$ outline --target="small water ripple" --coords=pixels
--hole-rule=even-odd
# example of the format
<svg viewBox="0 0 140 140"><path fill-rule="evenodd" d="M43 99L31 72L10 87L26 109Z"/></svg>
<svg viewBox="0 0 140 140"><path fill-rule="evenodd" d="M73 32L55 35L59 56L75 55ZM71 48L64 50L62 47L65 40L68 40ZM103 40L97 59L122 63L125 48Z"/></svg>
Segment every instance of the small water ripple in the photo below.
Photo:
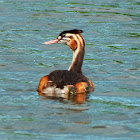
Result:
<svg viewBox="0 0 140 140"><path fill-rule="evenodd" d="M110 97L102 96L98 97L94 96L91 96L90 99L91 102L100 102L98 103L114 106L119 106L129 108L135 108L140 107L140 102L139 98L134 97L128 98L130 97L125 98L127 97Z"/></svg>

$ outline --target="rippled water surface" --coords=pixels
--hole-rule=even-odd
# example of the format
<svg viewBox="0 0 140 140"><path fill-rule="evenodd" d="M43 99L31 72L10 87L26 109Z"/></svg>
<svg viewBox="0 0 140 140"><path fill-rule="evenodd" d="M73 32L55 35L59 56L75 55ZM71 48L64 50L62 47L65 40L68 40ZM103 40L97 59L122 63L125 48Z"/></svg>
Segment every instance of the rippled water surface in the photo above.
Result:
<svg viewBox="0 0 140 140"><path fill-rule="evenodd" d="M75 0L71 1L57 0L45 1L47 0L1 0L0 3L0 137L2 140L9 139L92 139L106 140L119 139L140 139L140 0L80 0L82 1ZM66 46L58 44L47 46L41 44L45 41L56 38L61 31L76 28L84 30L83 35L86 41L86 53L83 68L83 73L95 83L95 91L90 94L88 98L82 105L71 101L61 100L50 100L42 99L38 95L36 91L40 78L55 69L67 69L71 63L72 53L70 49Z"/></svg>

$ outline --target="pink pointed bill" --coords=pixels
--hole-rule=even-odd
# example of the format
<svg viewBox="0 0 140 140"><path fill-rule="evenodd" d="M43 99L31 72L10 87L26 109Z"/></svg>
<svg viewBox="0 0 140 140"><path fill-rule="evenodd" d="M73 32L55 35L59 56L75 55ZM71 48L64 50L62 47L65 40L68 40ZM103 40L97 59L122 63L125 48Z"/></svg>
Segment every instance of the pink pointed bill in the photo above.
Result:
<svg viewBox="0 0 140 140"><path fill-rule="evenodd" d="M42 43L46 45L58 43L59 40L57 39L49 41Z"/></svg>

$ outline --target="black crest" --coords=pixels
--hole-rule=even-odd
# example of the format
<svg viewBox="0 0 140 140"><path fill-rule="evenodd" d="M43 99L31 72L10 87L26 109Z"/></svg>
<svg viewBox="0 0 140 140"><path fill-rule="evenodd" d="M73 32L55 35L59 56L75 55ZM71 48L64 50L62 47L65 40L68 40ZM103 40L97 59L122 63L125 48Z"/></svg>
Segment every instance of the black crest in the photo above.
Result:
<svg viewBox="0 0 140 140"><path fill-rule="evenodd" d="M78 34L83 33L83 30L75 29L71 30L66 30L60 33L59 36L62 36L67 33Z"/></svg>

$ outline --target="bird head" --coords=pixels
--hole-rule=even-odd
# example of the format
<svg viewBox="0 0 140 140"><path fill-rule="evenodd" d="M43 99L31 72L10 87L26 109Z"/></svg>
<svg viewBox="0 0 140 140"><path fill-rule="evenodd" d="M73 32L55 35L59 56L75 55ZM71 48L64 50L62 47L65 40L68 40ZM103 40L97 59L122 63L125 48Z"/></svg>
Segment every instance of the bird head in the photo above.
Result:
<svg viewBox="0 0 140 140"><path fill-rule="evenodd" d="M74 29L72 30L68 30L61 32L57 38L53 40L45 42L42 44L46 44L46 45L58 43L64 44L70 46L70 48L74 51L76 50L78 45L84 45L84 40L81 34L83 32L82 30Z"/></svg>

